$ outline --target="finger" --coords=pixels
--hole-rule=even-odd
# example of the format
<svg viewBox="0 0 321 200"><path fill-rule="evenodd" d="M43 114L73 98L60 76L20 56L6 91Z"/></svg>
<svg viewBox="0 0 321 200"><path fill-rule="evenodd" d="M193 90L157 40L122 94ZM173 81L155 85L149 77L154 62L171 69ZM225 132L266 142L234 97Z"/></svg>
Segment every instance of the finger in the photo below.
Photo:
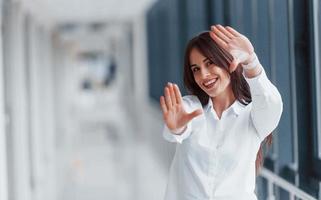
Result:
<svg viewBox="0 0 321 200"><path fill-rule="evenodd" d="M215 42L221 47L225 49L227 49L227 43L218 37L212 32L210 32L210 35Z"/></svg>
<svg viewBox="0 0 321 200"><path fill-rule="evenodd" d="M226 28L221 25L217 25L216 27L229 38L231 39L235 37L235 36L228 31L227 30Z"/></svg>
<svg viewBox="0 0 321 200"><path fill-rule="evenodd" d="M228 43L231 39L225 35L222 31L215 26L213 29L213 32L221 39L227 43Z"/></svg>
<svg viewBox="0 0 321 200"><path fill-rule="evenodd" d="M172 83L168 83L169 87L170 97L173 105L177 104L174 90L173 85Z"/></svg>
<svg viewBox="0 0 321 200"><path fill-rule="evenodd" d="M231 27L227 26L226 25L226 29L232 34L236 37L238 37L242 35L243 34L241 34Z"/></svg>
<svg viewBox="0 0 321 200"><path fill-rule="evenodd" d="M160 99L160 104L163 114L166 114L168 111L165 101L165 100L164 96L161 96Z"/></svg>
<svg viewBox="0 0 321 200"><path fill-rule="evenodd" d="M189 121L198 116L202 114L203 112L203 110L202 109L198 109L188 114L187 119L188 117L188 121Z"/></svg>
<svg viewBox="0 0 321 200"><path fill-rule="evenodd" d="M238 59L234 59L230 64L229 69L230 73L234 72L238 66L239 64L239 63Z"/></svg>
<svg viewBox="0 0 321 200"><path fill-rule="evenodd" d="M168 109L168 110L172 109L172 107L173 105L171 100L169 88L166 86L165 89L164 94L165 92L165 102Z"/></svg>
<svg viewBox="0 0 321 200"><path fill-rule="evenodd" d="M180 104L182 103L182 96L178 86L175 84L174 85L174 89L176 100L177 103Z"/></svg>

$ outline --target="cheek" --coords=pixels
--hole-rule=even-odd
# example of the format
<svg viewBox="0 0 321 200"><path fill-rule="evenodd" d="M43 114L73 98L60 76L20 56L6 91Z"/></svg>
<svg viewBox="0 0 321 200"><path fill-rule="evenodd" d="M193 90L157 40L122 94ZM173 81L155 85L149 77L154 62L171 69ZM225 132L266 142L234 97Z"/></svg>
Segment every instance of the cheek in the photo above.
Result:
<svg viewBox="0 0 321 200"><path fill-rule="evenodd" d="M229 77L225 77L221 79L221 84L225 89L228 85L229 87L229 85L231 82L231 81Z"/></svg>
<svg viewBox="0 0 321 200"><path fill-rule="evenodd" d="M198 86L201 87L201 78L195 74L194 75L194 79Z"/></svg>

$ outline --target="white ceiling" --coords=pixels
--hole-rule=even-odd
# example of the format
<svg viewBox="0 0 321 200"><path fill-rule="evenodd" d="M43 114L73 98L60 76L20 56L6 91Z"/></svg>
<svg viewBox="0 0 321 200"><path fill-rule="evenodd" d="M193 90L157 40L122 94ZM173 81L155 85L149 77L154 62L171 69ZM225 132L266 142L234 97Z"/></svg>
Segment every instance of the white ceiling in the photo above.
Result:
<svg viewBox="0 0 321 200"><path fill-rule="evenodd" d="M22 7L33 16L34 20L41 24L50 28L54 28L59 34L60 39L65 43L73 44L72 47L76 47L77 51L86 50L104 50L110 38L116 38L122 34L126 28L130 28L127 26L135 17L145 13L144 12L158 0L11 0L14 1L22 2Z"/></svg>
<svg viewBox="0 0 321 200"><path fill-rule="evenodd" d="M52 23L58 24L65 23L84 23L97 22L120 21L125 21L129 20L143 12L153 3L157 0L21 0L27 9L34 13L38 17L46 19Z"/></svg>

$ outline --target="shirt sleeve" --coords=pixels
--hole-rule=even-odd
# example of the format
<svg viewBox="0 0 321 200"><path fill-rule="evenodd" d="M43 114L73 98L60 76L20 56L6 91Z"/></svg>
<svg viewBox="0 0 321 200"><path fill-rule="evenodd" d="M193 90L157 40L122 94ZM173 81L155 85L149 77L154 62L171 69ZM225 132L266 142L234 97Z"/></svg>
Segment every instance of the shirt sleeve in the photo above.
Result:
<svg viewBox="0 0 321 200"><path fill-rule="evenodd" d="M183 140L189 137L192 131L191 127L191 123L190 121L187 125L187 127L184 132L180 134L176 134L171 132L166 125L164 125L163 132L163 138L170 142L180 143L181 144Z"/></svg>
<svg viewBox="0 0 321 200"><path fill-rule="evenodd" d="M283 109L283 104L281 96L278 90L271 82L266 75L264 68L261 65L262 71L258 76L251 78L247 78L243 71L243 76L249 85L252 98L251 118L254 126L256 128L259 139L262 141L276 128L280 120Z"/></svg>

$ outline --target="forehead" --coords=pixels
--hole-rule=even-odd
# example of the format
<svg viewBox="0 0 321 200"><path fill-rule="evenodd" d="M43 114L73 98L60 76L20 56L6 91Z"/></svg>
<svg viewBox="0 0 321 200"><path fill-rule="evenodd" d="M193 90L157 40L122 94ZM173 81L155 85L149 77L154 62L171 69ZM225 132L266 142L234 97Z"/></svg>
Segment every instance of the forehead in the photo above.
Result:
<svg viewBox="0 0 321 200"><path fill-rule="evenodd" d="M202 63L207 57L204 56L197 48L193 48L191 51L189 59L190 59L190 64Z"/></svg>

